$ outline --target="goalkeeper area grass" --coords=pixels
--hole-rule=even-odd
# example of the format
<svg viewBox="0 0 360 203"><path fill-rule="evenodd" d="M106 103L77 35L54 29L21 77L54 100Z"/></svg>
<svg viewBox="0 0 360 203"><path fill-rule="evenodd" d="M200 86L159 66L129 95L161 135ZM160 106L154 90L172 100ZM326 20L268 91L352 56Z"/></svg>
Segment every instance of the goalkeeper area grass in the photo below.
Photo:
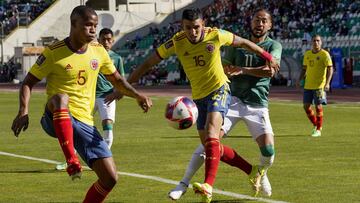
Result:
<svg viewBox="0 0 360 203"><path fill-rule="evenodd" d="M360 105L356 103L346 103L331 104L324 107L324 123L321 137L315 138L310 136L312 126L303 111L301 101L271 101L269 107L271 120L275 135L275 147L276 153L274 165L268 170L268 176L272 185L273 194L271 198L264 197L252 199L247 177L245 173L236 168L220 163L215 185L217 192L213 194L213 202L355 202L360 200L359 184L360 170L359 154L360 132ZM170 202L166 195L182 177L193 152L200 142L195 127L180 131L169 127L164 116L165 106L171 97L151 97L155 106L145 115L132 98L124 98L117 102L116 122L114 126L114 141L112 150L119 174L119 181L105 202ZM33 93L29 110L30 121L29 128L16 139L12 132L11 124L18 111L18 92L0 92L0 109L0 202L81 202L90 186L97 179L93 171L85 170L80 181L71 181L66 172L56 171L55 164L64 160L60 147L57 140L45 134L39 122L43 112L46 98L44 93ZM237 150L240 155L253 164L259 164L259 149L250 136L244 124L240 122L223 142ZM200 198L190 189L179 202L200 202ZM204 167L203 165L192 180L200 182L204 181ZM95 117L96 125L101 132L101 123L96 113Z"/></svg>

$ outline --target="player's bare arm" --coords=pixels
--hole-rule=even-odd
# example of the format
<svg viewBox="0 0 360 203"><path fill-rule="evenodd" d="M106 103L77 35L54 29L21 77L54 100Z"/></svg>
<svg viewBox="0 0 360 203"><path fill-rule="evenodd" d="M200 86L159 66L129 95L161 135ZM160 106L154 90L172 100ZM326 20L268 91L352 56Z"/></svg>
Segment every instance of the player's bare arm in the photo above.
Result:
<svg viewBox="0 0 360 203"><path fill-rule="evenodd" d="M116 71L111 75L105 75L107 79L108 80L109 80L118 91L124 95L131 97L136 99L140 107L146 112L151 108L152 104L152 103L151 99L146 96L141 94L126 81L125 78L120 75L118 71Z"/></svg>
<svg viewBox="0 0 360 203"><path fill-rule="evenodd" d="M224 71L227 75L231 77L232 76L244 74L253 76L258 77L273 77L275 73L275 70L266 65L257 67L242 67L230 65L226 65L225 67L224 65Z"/></svg>
<svg viewBox="0 0 360 203"><path fill-rule="evenodd" d="M11 129L13 130L15 137L16 135L17 138L21 131L25 131L28 128L29 120L28 116L29 102L31 96L31 92L34 85L40 81L40 80L36 78L36 77L29 73L28 73L23 82L23 83L20 88L19 99L20 103L19 104L19 110L17 115L13 121Z"/></svg>
<svg viewBox="0 0 360 203"><path fill-rule="evenodd" d="M303 66L302 70L301 71L297 82L296 83L296 87L300 87L300 81L302 81L304 79L306 71L307 66Z"/></svg>
<svg viewBox="0 0 360 203"><path fill-rule="evenodd" d="M128 81L130 84L135 83L139 80L139 78L143 75L155 65L159 63L162 59L160 57L157 53L158 52L154 52L153 54L148 57L145 61L134 70L128 78Z"/></svg>
<svg viewBox="0 0 360 203"><path fill-rule="evenodd" d="M333 68L332 66L328 66L327 69L326 75L326 79L325 88L324 86L325 91L328 91L330 88L330 83L333 73Z"/></svg>
<svg viewBox="0 0 360 203"><path fill-rule="evenodd" d="M113 91L115 92L111 92L113 93L107 95L104 99L105 104L109 104L115 100L121 100L119 99L123 98L124 95L120 92L116 90Z"/></svg>
<svg viewBox="0 0 360 203"><path fill-rule="evenodd" d="M258 55L267 60L268 62L269 67L273 68L275 71L275 72L279 71L280 67L275 58L270 55L272 54L270 54L254 43L249 40L242 38L238 36L234 35L234 39L233 44L234 47L241 47L253 52Z"/></svg>

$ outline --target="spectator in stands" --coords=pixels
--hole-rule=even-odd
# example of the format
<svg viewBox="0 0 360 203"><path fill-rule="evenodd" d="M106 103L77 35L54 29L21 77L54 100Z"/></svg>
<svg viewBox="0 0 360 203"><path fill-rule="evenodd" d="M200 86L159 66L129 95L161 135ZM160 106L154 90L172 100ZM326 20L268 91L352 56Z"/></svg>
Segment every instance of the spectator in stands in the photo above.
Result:
<svg viewBox="0 0 360 203"><path fill-rule="evenodd" d="M2 5L0 8L0 21L2 25L6 25L4 27L4 32L6 36L8 34L19 25L29 25L31 21L41 14L41 13L51 5L54 0L45 0L47 1L41 0L36 1L30 0L24 0L22 1L8 1L3 1Z"/></svg>

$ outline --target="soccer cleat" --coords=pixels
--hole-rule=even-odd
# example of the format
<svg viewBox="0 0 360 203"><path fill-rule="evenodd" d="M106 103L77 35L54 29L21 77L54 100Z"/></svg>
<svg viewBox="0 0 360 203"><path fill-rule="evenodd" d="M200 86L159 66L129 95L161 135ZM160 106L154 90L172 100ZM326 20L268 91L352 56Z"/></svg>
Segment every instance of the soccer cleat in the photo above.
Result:
<svg viewBox="0 0 360 203"><path fill-rule="evenodd" d="M168 193L168 197L173 200L179 200L182 196L183 195L186 193L188 187L189 186L184 183L185 182L180 182L177 186Z"/></svg>
<svg viewBox="0 0 360 203"><path fill-rule="evenodd" d="M58 164L55 166L55 169L59 171L63 171L66 170L67 166L67 163L65 162Z"/></svg>
<svg viewBox="0 0 360 203"><path fill-rule="evenodd" d="M80 162L77 160L73 161L72 159L71 161L67 162L67 166L66 170L69 175L70 176L72 180L79 179L81 178L82 172L82 168Z"/></svg>
<svg viewBox="0 0 360 203"><path fill-rule="evenodd" d="M272 190L271 185L268 178L266 172L263 177L262 175L262 177L260 182L261 186L261 190L262 194L268 197L270 197L272 194Z"/></svg>
<svg viewBox="0 0 360 203"><path fill-rule="evenodd" d="M264 176L265 170L260 166L252 166L252 170L250 174L249 175L249 182L252 187L252 188L254 192L254 196L257 196L260 190L261 186L260 182L262 177Z"/></svg>
<svg viewBox="0 0 360 203"><path fill-rule="evenodd" d="M197 182L194 182L193 185L193 189L196 194L200 194L202 197L202 201L200 202L206 203L210 203L212 199L212 186L206 183L202 184Z"/></svg>
<svg viewBox="0 0 360 203"><path fill-rule="evenodd" d="M321 135L321 130L316 130L318 129L314 128L311 135L313 137L320 137Z"/></svg>

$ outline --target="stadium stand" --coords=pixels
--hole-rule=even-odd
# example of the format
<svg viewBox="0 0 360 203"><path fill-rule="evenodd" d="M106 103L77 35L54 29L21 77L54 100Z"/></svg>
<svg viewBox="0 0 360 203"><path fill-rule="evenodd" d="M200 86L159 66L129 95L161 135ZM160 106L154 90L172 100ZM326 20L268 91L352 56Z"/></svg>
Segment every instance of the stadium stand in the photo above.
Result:
<svg viewBox="0 0 360 203"><path fill-rule="evenodd" d="M0 0L0 13L1 39L3 39L19 26L27 26L54 2L56 0ZM5 64L2 57L1 59L0 70L0 82L6 82L13 81L17 75L17 71L21 69L21 64L12 60L8 60Z"/></svg>
<svg viewBox="0 0 360 203"><path fill-rule="evenodd" d="M360 60L359 56L360 50L360 2L348 0L340 1L312 1L308 0L304 1L296 0L216 0L208 6L202 8L208 26L213 26L231 31L241 36L249 30L250 26L250 14L261 5L269 10L273 14L274 26L272 33L272 37L281 42L283 46L283 59L284 63L280 79L286 77L289 81L288 85L292 85L301 67L302 56L305 50L310 48L311 35L316 34L323 36L324 46L330 49L340 48L345 61L348 58L353 58L353 62L352 67L355 78L355 86L360 80ZM151 27L148 34L144 36L138 36L131 40L127 39L126 45L115 50L125 57L125 67L132 67L145 59L152 50L165 41L174 33L180 29L179 21L175 21L161 28ZM175 71L178 66L175 60L171 58L161 64L166 66L169 73ZM297 62L297 66L291 65L293 61Z"/></svg>
<svg viewBox="0 0 360 203"><path fill-rule="evenodd" d="M18 26L27 26L56 0L0 0L0 18L2 29L2 34L3 36L8 34Z"/></svg>
<svg viewBox="0 0 360 203"><path fill-rule="evenodd" d="M287 85L295 84L292 80L296 78L301 66L302 55L310 45L309 41L312 34L316 33L323 36L324 46L331 50L340 49L342 54L344 69L351 63L352 84L360 86L360 2L349 0L336 1L288 0L219 0L207 1L203 0L200 4L205 5L202 9L207 22L207 26L214 26L234 32L241 36L248 31L250 20L250 14L261 5L273 13L274 27L271 36L283 44L283 56L281 73L278 77L290 80ZM125 64L125 70L127 74L138 64L144 61L147 56L157 47L175 33L181 29L179 20L179 16L163 9L171 7L168 0L163 4L157 4L150 0L142 6L135 1L130 0L124 1L117 1L113 5L108 1L84 0L83 3L96 7L99 17L99 27L112 25L115 30L118 41L114 51L123 56ZM4 42L4 55L1 60L10 61L14 54L12 50L19 43L30 42L34 45L46 46L55 40L60 39L67 35L68 31L61 28L67 27L68 12L54 12L65 5L70 5L70 0L0 0L0 17ZM163 75L161 79L156 82L181 84L186 83L186 78L181 77L181 66L174 56L155 67L161 70L165 69L168 74L165 80ZM10 80L9 71L3 70L0 66L0 73L7 73L0 81ZM6 65L9 67L18 63L17 59ZM118 19L129 22L119 26ZM33 61L29 61L25 68L23 63L23 73ZM52 7L51 12L42 12L47 8ZM151 22L147 19L156 19L155 16L163 16ZM48 22L48 26L43 26L45 17ZM146 10L154 10L152 15ZM43 17L33 22L39 15ZM169 18L165 20L164 11ZM133 12L137 7L140 12ZM28 27L25 32L21 27ZM154 84L152 81L144 84ZM111 12L106 14L106 9ZM131 31L132 35L126 35ZM148 25L143 23L148 21Z"/></svg>

